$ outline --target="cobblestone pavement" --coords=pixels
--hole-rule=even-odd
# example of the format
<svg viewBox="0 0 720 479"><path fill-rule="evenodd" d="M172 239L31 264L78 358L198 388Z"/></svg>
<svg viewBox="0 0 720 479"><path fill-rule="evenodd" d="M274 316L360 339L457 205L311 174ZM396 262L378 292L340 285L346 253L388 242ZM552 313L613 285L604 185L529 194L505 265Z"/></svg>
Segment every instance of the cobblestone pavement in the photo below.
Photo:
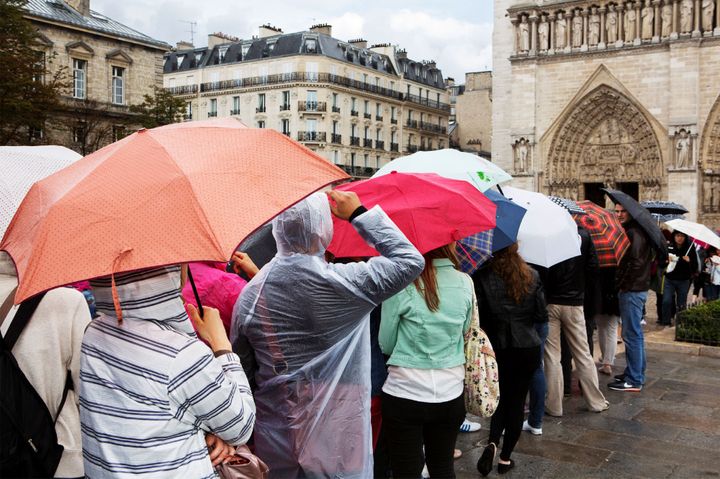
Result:
<svg viewBox="0 0 720 479"><path fill-rule="evenodd" d="M609 376L599 375L601 389L612 406L604 413L589 413L574 380L572 396L564 401L565 416L561 418L544 417L543 436L533 436L524 431L512 456L516 463L515 469L503 477L510 478L705 478L720 477L720 359L670 352L648 351L647 382L641 393L618 392L609 390L605 384L611 381ZM460 433L457 445L464 455L456 461L456 473L459 478L481 478L476 469L476 463L487 440L490 419L481 419L482 429L475 433ZM620 373L624 367L624 354L618 352L614 373ZM488 477L498 477L496 466ZM648 323L654 323L654 318L648 318Z"/></svg>

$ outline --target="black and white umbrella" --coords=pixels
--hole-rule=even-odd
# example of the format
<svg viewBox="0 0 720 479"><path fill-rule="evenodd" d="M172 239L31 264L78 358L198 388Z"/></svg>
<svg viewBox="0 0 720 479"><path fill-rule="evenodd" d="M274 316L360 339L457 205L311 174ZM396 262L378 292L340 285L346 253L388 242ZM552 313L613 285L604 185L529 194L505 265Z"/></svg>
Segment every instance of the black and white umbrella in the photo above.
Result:
<svg viewBox="0 0 720 479"><path fill-rule="evenodd" d="M560 206L564 208L569 212L574 215L586 215L587 212L577 205L577 203L573 200L561 197L553 196L548 196L549 199Z"/></svg>

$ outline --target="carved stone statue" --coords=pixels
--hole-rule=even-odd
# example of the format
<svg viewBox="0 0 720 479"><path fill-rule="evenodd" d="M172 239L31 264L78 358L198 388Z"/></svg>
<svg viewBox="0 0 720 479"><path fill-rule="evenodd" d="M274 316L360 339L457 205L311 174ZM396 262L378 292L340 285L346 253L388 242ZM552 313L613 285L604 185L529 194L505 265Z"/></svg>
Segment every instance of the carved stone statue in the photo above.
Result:
<svg viewBox="0 0 720 479"><path fill-rule="evenodd" d="M677 158L676 165L677 168L680 169L688 168L692 166L691 161L691 141L688 132L683 129L680 132L676 141Z"/></svg>
<svg viewBox="0 0 720 479"><path fill-rule="evenodd" d="M529 24L527 23L527 19L524 15L520 24L519 23L520 46L520 51L525 52L529 51L530 47Z"/></svg>
<svg viewBox="0 0 720 479"><path fill-rule="evenodd" d="M648 1L644 7L641 11L642 22L642 26L641 39L651 39L653 35L653 31L654 11L652 7Z"/></svg>
<svg viewBox="0 0 720 479"><path fill-rule="evenodd" d="M546 51L548 48L549 26L548 22L546 21L544 15L541 21L538 26L539 45L538 47L539 51Z"/></svg>
<svg viewBox="0 0 720 479"><path fill-rule="evenodd" d="M593 46L599 44L600 34L600 17L597 13L597 9L593 8L593 11L589 18L589 25L588 44Z"/></svg>
<svg viewBox="0 0 720 479"><path fill-rule="evenodd" d="M617 14L612 6L606 17L606 24L607 40L609 44L614 44L617 40Z"/></svg>
<svg viewBox="0 0 720 479"><path fill-rule="evenodd" d="M573 18L572 23L572 47L579 47L582 45L583 29L583 18L576 14Z"/></svg>
<svg viewBox="0 0 720 479"><path fill-rule="evenodd" d="M713 177L705 174L705 178L703 184L703 201L704 211L708 212L712 211L713 207L713 196L712 185L713 187L712 181Z"/></svg>
<svg viewBox="0 0 720 479"><path fill-rule="evenodd" d="M557 18L555 26L556 28L556 36L555 40L556 48L560 49L566 47L566 21L564 17L562 12L559 12Z"/></svg>
<svg viewBox="0 0 720 479"><path fill-rule="evenodd" d="M702 0L702 7L701 5L702 13L702 30L705 32L711 32L712 30L714 11L714 0Z"/></svg>
<svg viewBox="0 0 720 479"><path fill-rule="evenodd" d="M672 32L672 6L669 4L664 4L662 8L661 14L662 24L662 34L661 32L662 37L669 37Z"/></svg>
<svg viewBox="0 0 720 479"><path fill-rule="evenodd" d="M680 8L680 33L687 33L691 32L692 28L693 14L693 0L682 0Z"/></svg>
<svg viewBox="0 0 720 479"><path fill-rule="evenodd" d="M528 149L527 139L526 141L524 138L517 143L516 148L517 172L522 173L527 172L527 160L529 147Z"/></svg>
<svg viewBox="0 0 720 479"><path fill-rule="evenodd" d="M626 13L625 18L624 33L625 31L625 42L631 42L637 37L636 30L636 14L634 9L630 8Z"/></svg>

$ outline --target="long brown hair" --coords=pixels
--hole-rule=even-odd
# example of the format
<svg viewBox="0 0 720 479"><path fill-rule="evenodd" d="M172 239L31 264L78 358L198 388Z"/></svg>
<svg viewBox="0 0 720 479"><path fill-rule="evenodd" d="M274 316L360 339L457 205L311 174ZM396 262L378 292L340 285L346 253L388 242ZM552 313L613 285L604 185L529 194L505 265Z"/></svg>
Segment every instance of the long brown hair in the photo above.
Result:
<svg viewBox="0 0 720 479"><path fill-rule="evenodd" d="M518 245L515 243L495 253L491 263L493 271L501 278L504 283L507 295L518 305L529 292L532 280L532 273L530 268L518 253Z"/></svg>
<svg viewBox="0 0 720 479"><path fill-rule="evenodd" d="M438 310L440 301L438 294L438 290L436 273L436 269L433 264L433 259L445 258L449 259L457 269L459 263L455 251L455 242L447 245L437 248L426 253L423 256L425 260L425 265L424 269L420 275L414 282L415 287L423 296L428 309L433 312Z"/></svg>

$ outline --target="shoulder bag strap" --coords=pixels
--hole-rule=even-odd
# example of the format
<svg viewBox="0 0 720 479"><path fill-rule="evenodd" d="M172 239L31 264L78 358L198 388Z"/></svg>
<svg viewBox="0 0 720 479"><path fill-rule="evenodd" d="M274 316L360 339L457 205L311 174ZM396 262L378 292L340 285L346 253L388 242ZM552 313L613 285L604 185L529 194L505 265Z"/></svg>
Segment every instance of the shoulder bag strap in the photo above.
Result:
<svg viewBox="0 0 720 479"><path fill-rule="evenodd" d="M25 327L28 323L40 302L46 293L41 293L26 300L21 304L4 338L8 349L11 350Z"/></svg>
<svg viewBox="0 0 720 479"><path fill-rule="evenodd" d="M17 290L17 285L15 288L14 287L0 307L0 326L2 325L10 311L13 305L14 297Z"/></svg>

